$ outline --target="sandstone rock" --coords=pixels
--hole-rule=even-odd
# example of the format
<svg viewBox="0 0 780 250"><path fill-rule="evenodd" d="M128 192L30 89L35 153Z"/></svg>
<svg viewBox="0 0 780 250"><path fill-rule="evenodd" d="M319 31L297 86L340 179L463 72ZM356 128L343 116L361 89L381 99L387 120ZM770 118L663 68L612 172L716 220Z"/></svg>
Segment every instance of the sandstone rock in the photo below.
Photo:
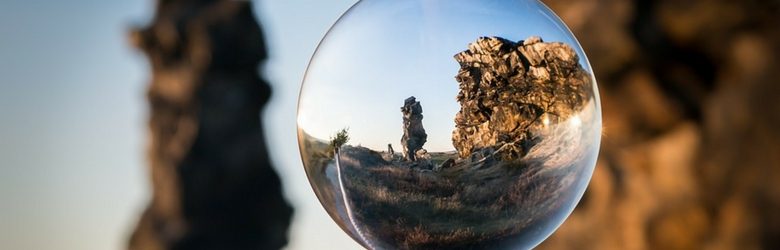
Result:
<svg viewBox="0 0 780 250"><path fill-rule="evenodd" d="M591 75L579 65L579 57L571 47L562 43L544 43L540 37L532 37L516 43L500 37L483 37L468 45L468 50L458 53L454 57L461 67L456 78L460 88L457 99L461 107L455 118L456 128L453 132L453 144L461 158L466 158L473 153L484 148L499 149L499 157L509 160L520 157L526 153L534 140L532 130L564 120L581 109L585 102L590 99ZM547 118L545 123L540 119L543 115Z"/></svg>
<svg viewBox="0 0 780 250"><path fill-rule="evenodd" d="M416 151L415 156L415 167L419 169L430 170L434 169L436 167L432 164L431 160L431 156L426 149L420 149Z"/></svg>
<svg viewBox="0 0 780 250"><path fill-rule="evenodd" d="M415 156L416 154L416 159L421 160L430 160L431 158L431 156L426 149L420 149L416 151Z"/></svg>
<svg viewBox="0 0 780 250"><path fill-rule="evenodd" d="M422 114L423 111L420 102L413 96L406 99L402 108L401 106L401 111L403 114L403 135L401 141L404 156L407 161L416 161L416 152L421 149L427 140L427 135L422 124L423 115Z"/></svg>

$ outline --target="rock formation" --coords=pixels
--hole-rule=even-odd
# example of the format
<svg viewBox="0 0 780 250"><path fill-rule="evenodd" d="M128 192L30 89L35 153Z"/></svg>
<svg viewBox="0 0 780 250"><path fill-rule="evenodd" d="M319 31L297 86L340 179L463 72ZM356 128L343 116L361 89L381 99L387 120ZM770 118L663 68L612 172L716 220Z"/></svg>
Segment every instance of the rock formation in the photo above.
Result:
<svg viewBox="0 0 780 250"><path fill-rule="evenodd" d="M403 135L401 141L404 156L407 161L416 161L416 152L421 149L427 140L427 135L423 127L422 122L423 117L422 112L422 107L419 101L415 101L417 99L413 96L406 99L403 107L400 108L403 115Z"/></svg>
<svg viewBox="0 0 780 250"><path fill-rule="evenodd" d="M780 41L780 2L756 0L736 1L726 0L590 1L544 0L571 28L588 54L599 86L605 129L598 163L586 193L576 210L551 237L536 249L573 249L780 249L780 153Z"/></svg>
<svg viewBox="0 0 780 250"><path fill-rule="evenodd" d="M382 153L383 159L388 162L400 161L402 157L398 157L395 153L394 148L393 150L392 144L388 144L387 147L388 148L387 151Z"/></svg>
<svg viewBox="0 0 780 250"><path fill-rule="evenodd" d="M258 65L267 58L263 35L253 13L250 2L206 0L158 0L155 18L148 27L133 31L132 38L134 45L145 52L150 62L152 74L147 96L150 106L148 154L153 195L130 239L128 248L148 250L167 249L281 249L286 243L292 209L282 196L280 180L271 165L264 141L261 110L271 94L268 84L258 76Z"/></svg>
<svg viewBox="0 0 780 250"><path fill-rule="evenodd" d="M456 78L460 88L457 99L461 107L455 118L456 128L453 132L453 144L462 159L477 151L488 148L495 149L501 158L509 160L523 156L533 144L535 136L532 132L536 129L549 124L564 120L580 109L590 97L591 77L579 64L579 58L571 47L562 43L545 43L537 36L516 43L499 37L483 37L468 45L468 49L453 56L461 66Z"/></svg>

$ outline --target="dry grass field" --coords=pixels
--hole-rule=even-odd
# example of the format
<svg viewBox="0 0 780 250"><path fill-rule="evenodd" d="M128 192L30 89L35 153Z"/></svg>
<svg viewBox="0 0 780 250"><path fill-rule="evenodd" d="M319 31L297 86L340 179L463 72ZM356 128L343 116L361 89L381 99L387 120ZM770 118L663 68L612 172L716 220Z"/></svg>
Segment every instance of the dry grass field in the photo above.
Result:
<svg viewBox="0 0 780 250"><path fill-rule="evenodd" d="M328 169L336 167L333 153L329 153L327 143L309 138L304 146L308 152L318 151L306 160L317 164L306 164L317 167L309 172L317 193L323 203L344 229L351 232L360 231L363 237L372 244L388 248L406 249L499 248L516 247L517 242L527 242L556 225L572 205L570 196L575 194L576 167L572 166L553 169L544 168L542 162L530 162L522 160L507 162L485 159L476 164L460 160L453 166L437 171L414 168L402 163L385 161L380 153L363 147L343 146L339 154L345 195L348 204L344 204L338 180L328 175ZM430 161L436 164L457 156L455 152L433 152ZM351 207L352 218L342 209L347 206Z"/></svg>

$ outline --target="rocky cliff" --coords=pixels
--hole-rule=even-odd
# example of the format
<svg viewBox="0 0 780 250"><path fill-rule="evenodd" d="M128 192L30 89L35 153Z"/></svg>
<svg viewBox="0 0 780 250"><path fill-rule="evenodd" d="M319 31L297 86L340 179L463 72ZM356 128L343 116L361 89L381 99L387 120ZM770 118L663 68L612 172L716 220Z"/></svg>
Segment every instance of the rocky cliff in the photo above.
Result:
<svg viewBox="0 0 780 250"><path fill-rule="evenodd" d="M462 159L481 149L499 150L499 155L505 159L512 159L523 156L533 144L536 139L533 130L565 120L580 109L591 97L591 75L579 65L579 57L571 47L562 43L545 43L538 37L531 37L524 41L514 42L498 37L482 37L469 45L467 50L455 55L455 59L460 65L460 69L456 77L460 90L456 98L462 107L455 117L456 128L453 132L453 144Z"/></svg>

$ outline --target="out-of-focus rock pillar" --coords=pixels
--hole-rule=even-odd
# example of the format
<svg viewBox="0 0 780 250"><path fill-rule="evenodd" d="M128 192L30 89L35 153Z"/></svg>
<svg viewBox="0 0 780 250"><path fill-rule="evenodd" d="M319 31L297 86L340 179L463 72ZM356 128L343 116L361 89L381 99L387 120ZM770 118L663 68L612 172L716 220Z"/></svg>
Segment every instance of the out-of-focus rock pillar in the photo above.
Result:
<svg viewBox="0 0 780 250"><path fill-rule="evenodd" d="M536 249L702 249L709 250L732 249L780 249L780 139L780 21L780 1L747 0L743 1L717 0L620 0L588 1L544 0L573 30L588 55L598 81L603 111L604 135L598 163L587 191L577 208L556 233Z"/></svg>
<svg viewBox="0 0 780 250"><path fill-rule="evenodd" d="M263 34L253 15L250 2L206 0L159 0L153 21L148 27L133 31L131 35L132 42L148 56L152 71L148 94L150 109L148 156L153 196L129 242L129 249L279 249L285 245L292 209L282 196L280 180L272 168L267 153L261 120L261 108L270 97L270 87L258 74L259 65L267 58Z"/></svg>

